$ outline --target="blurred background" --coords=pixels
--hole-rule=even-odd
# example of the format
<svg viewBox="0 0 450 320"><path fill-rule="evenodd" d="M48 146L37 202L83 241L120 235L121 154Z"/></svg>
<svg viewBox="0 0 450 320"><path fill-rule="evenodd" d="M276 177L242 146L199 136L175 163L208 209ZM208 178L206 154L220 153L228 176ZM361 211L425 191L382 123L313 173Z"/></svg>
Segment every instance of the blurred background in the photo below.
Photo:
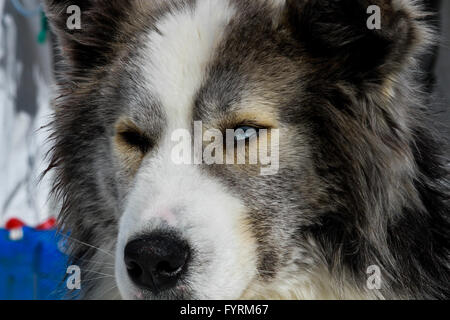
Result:
<svg viewBox="0 0 450 320"><path fill-rule="evenodd" d="M48 133L44 126L49 122L51 111L50 101L54 90L54 38L51 34L39 0L0 0L0 299L60 299L65 297L65 287L62 279L67 269L66 257L62 251L64 237L58 234L55 228L55 219L58 211L57 204L51 202L48 198L50 187L49 177L39 180L40 175L46 168L45 156L49 146L45 143ZM441 29L442 44L423 59L424 79L433 95L430 103L433 107L433 121L446 138L450 137L447 127L450 122L450 0L427 0L426 3L430 10L439 12L438 16L430 18L430 22Z"/></svg>
<svg viewBox="0 0 450 320"><path fill-rule="evenodd" d="M58 209L48 199L50 187L49 176L40 181L40 176L46 167L45 156L49 146L45 143L48 133L43 127L49 122L51 113L50 100L52 95L54 74L52 41L40 0L0 0L0 299L58 299L64 296L62 281L66 271L66 259L60 244L61 238L55 230L55 219Z"/></svg>

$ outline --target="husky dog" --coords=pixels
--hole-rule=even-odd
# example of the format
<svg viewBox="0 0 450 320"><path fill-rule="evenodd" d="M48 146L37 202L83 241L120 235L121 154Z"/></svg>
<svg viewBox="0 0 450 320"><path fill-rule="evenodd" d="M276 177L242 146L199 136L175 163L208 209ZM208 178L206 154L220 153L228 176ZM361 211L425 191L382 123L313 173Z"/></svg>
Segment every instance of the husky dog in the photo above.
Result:
<svg viewBox="0 0 450 320"><path fill-rule="evenodd" d="M59 96L55 101L50 172L54 174L54 191L61 201L60 226L70 237L72 262L81 268L81 297L91 299L450 299L450 261L449 168L437 135L430 130L426 103L429 99L420 86L418 60L435 40L419 1L398 0L47 0L46 10L58 39L62 62L58 79ZM172 132L181 129L191 132L196 121L225 135L227 128L243 130L246 149L259 140L257 129L279 130L279 169L275 174L260 175L261 164L174 164ZM68 29L68 7L75 5L80 8L80 29ZM380 19L378 28L367 23L378 12Z"/></svg>

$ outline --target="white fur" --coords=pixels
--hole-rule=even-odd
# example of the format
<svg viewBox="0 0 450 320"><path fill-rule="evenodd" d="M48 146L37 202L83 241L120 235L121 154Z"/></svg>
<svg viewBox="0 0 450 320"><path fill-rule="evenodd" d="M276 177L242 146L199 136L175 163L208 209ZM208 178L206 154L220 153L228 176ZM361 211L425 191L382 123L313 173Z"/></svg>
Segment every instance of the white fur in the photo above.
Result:
<svg viewBox="0 0 450 320"><path fill-rule="evenodd" d="M213 56L215 47L220 41L224 28L233 16L235 11L226 0L199 0L194 9L186 8L180 12L169 14L155 25L159 32L152 32L148 37L148 43L144 68L147 78L149 90L157 95L165 109L168 116L170 129L186 128L190 122L194 96L202 84L207 65Z"/></svg>
<svg viewBox="0 0 450 320"><path fill-rule="evenodd" d="M138 298L142 296L128 278L123 260L123 251L128 241L136 234L156 230L166 223L180 232L196 252L196 258L192 263L195 270L189 280L189 286L194 289L197 298L222 299L233 299L240 296L256 274L256 246L245 227L244 214L245 209L240 200L233 197L218 183L202 175L197 167L173 164L171 156L174 144L171 140L171 133L175 130L189 127L191 123L194 98L203 81L207 65L213 57L216 46L220 41L224 28L233 16L234 10L226 0L204 0L198 2L194 10L186 8L175 13L170 13L159 21L156 26L159 31L148 35L148 45L144 54L143 69L146 75L149 91L158 97L164 107L168 123L163 141L151 158L145 159L136 178L136 184L128 199L125 211L120 222L116 259L116 278L123 298Z"/></svg>

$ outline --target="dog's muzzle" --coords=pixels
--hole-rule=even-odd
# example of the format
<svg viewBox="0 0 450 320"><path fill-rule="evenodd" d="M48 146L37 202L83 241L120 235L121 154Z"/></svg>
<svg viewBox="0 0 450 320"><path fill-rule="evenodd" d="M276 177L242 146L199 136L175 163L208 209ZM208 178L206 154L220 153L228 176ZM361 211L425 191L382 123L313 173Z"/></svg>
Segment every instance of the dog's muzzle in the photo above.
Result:
<svg viewBox="0 0 450 320"><path fill-rule="evenodd" d="M191 251L187 242L181 239L176 235L172 233L162 232L148 235L129 242L126 246L124 252L124 259L128 274L131 280L140 288L151 291L155 295L175 287L183 273L186 271Z"/></svg>

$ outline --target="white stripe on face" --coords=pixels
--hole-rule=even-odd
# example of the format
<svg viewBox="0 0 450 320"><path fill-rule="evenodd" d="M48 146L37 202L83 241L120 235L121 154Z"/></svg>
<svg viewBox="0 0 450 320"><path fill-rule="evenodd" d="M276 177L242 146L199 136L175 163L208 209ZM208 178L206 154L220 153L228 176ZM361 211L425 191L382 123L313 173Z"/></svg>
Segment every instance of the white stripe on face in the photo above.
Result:
<svg viewBox="0 0 450 320"><path fill-rule="evenodd" d="M189 283L199 298L236 298L240 296L256 273L256 247L244 218L245 206L216 181L203 174L197 166L177 166L171 159L172 149L175 144L171 139L174 131L178 129L190 129L192 121L194 98L204 79L208 64L214 56L215 49L222 39L224 31L235 11L226 0L198 0L193 8L185 8L168 14L155 25L158 31L150 32L142 64L149 92L157 97L165 112L167 121L163 135L152 155L144 159L137 175L133 190L129 194L125 210L121 218L116 258L116 271L118 284L123 296L127 298L136 296L136 289L126 275L123 254L124 247L131 238L142 232L150 232L169 226L180 233L190 244L196 252L189 278Z"/></svg>
<svg viewBox="0 0 450 320"><path fill-rule="evenodd" d="M145 53L144 72L150 87L150 91L158 97L166 111L169 130L186 128L190 123L195 95L202 83L208 63L214 55L214 50L222 38L224 29L236 12L231 6L227 0L198 0L193 9L187 6L182 9L168 14L156 24L157 31L151 32L148 37L148 46Z"/></svg>

